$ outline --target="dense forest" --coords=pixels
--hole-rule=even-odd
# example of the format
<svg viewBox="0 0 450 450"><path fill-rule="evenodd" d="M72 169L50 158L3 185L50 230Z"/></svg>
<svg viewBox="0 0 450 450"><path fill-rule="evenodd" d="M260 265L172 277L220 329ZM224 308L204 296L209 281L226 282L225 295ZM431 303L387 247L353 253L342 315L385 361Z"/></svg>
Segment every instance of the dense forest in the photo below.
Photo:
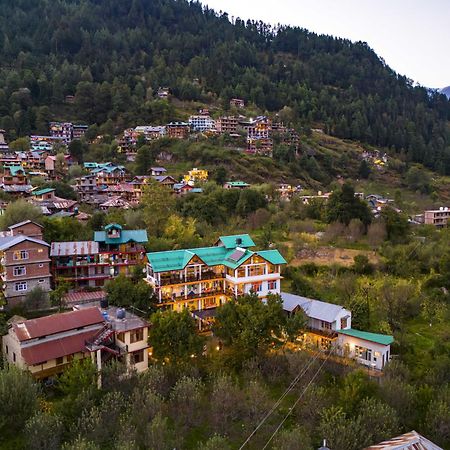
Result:
<svg viewBox="0 0 450 450"><path fill-rule="evenodd" d="M444 95L414 86L411 80L394 72L364 43L317 35L300 28L281 26L273 27L261 22L230 19L227 14L218 14L196 2L168 0L22 0L13 2L0 0L0 51L2 64L0 70L0 127L6 129L10 139L33 132L46 133L49 119L78 120L101 124L110 120L119 132L123 127L141 122L163 122L178 118L175 107L154 97L159 86L169 86L174 96L180 99L222 104L226 108L230 97L240 97L271 113L284 110L284 118L297 128L322 123L327 133L388 148L410 161L419 162L444 174L450 173L450 139L448 126L450 103ZM75 105L64 105L65 95L75 95Z"/></svg>

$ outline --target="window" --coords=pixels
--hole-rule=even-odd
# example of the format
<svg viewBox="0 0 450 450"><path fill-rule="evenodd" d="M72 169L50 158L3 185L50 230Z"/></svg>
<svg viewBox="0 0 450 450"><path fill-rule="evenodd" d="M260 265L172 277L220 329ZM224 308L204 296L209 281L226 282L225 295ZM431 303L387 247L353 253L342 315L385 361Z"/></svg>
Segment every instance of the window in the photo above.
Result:
<svg viewBox="0 0 450 450"><path fill-rule="evenodd" d="M43 253L43 249L38 249L38 253Z"/></svg>
<svg viewBox="0 0 450 450"><path fill-rule="evenodd" d="M123 332L121 332L117 334L117 340L121 341L121 342L125 343L125 336Z"/></svg>
<svg viewBox="0 0 450 450"><path fill-rule="evenodd" d="M17 292L22 291L26 291L27 289L27 282L23 281L21 282L19 282L15 283L14 290Z"/></svg>
<svg viewBox="0 0 450 450"><path fill-rule="evenodd" d="M19 251L15 251L13 254L13 259L16 260L25 260L29 258L29 252L26 250L21 250Z"/></svg>
<svg viewBox="0 0 450 450"><path fill-rule="evenodd" d="M39 268L43 268L44 266L45 265L41 263L40 265L39 263Z"/></svg>
<svg viewBox="0 0 450 450"><path fill-rule="evenodd" d="M16 355L13 351L13 362L16 362Z"/></svg>
<svg viewBox="0 0 450 450"><path fill-rule="evenodd" d="M332 324L328 322L324 321L321 321L321 328L327 330L332 330Z"/></svg>
<svg viewBox="0 0 450 450"><path fill-rule="evenodd" d="M355 356L359 358L367 361L371 361L372 359L372 350L370 349L364 348L366 347L355 346Z"/></svg>
<svg viewBox="0 0 450 450"><path fill-rule="evenodd" d="M268 284L268 289L271 290L276 290L277 288L277 281L269 281Z"/></svg>
<svg viewBox="0 0 450 450"><path fill-rule="evenodd" d="M40 279L39 278L38 283L43 283L46 281L44 279Z"/></svg>
<svg viewBox="0 0 450 450"><path fill-rule="evenodd" d="M9 353L9 349L7 344L5 347L5 353L8 354Z"/></svg>
<svg viewBox="0 0 450 450"><path fill-rule="evenodd" d="M56 359L56 365L58 365L63 364L64 360L64 357L59 357L57 358Z"/></svg>
<svg viewBox="0 0 450 450"><path fill-rule="evenodd" d="M252 283L251 288L252 291L255 292L261 292L262 290L262 283Z"/></svg>
<svg viewBox="0 0 450 450"><path fill-rule="evenodd" d="M133 343L141 341L144 339L144 333L142 327L141 329L135 330L132 331L130 335L130 343Z"/></svg>
<svg viewBox="0 0 450 450"><path fill-rule="evenodd" d="M15 266L13 270L14 277L15 276L19 276L26 275L26 267L24 266Z"/></svg>
<svg viewBox="0 0 450 450"><path fill-rule="evenodd" d="M136 364L144 361L144 350L140 350L131 353L131 362L132 364Z"/></svg>
<svg viewBox="0 0 450 450"><path fill-rule="evenodd" d="M341 322L340 327L342 329L346 329L348 325L348 317L343 317L345 318L341 318Z"/></svg>

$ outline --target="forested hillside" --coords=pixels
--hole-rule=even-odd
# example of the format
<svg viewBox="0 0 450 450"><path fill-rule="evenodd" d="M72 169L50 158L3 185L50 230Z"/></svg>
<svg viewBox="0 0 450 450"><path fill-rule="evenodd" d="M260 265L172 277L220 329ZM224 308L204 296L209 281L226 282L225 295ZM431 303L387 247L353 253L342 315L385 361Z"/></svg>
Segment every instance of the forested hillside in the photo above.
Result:
<svg viewBox="0 0 450 450"><path fill-rule="evenodd" d="M110 118L118 129L141 122L163 122L177 118L175 108L153 97L158 86L169 86L175 96L183 100L196 100L208 103L221 101L224 106L231 97L240 97L270 112L283 111L293 126L302 127L321 122L327 132L342 138L349 138L392 149L408 160L422 163L442 173L450 174L450 138L449 133L450 103L444 95L413 86L411 80L392 71L366 44L314 34L303 29L282 26L273 28L261 22L234 20L204 8L200 3L180 0L0 0L0 56L0 127L6 129L10 138L35 132L46 133L49 118L103 123ZM75 105L64 105L65 95L75 95Z"/></svg>

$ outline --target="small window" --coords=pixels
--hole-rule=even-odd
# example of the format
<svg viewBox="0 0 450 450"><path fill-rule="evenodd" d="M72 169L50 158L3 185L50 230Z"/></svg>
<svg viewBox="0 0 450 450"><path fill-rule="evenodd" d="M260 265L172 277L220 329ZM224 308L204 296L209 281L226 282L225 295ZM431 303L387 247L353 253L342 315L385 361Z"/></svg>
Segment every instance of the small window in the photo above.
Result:
<svg viewBox="0 0 450 450"><path fill-rule="evenodd" d="M59 357L57 358L56 359L56 365L58 365L63 364L64 360L64 357Z"/></svg>
<svg viewBox="0 0 450 450"><path fill-rule="evenodd" d="M9 349L7 344L5 347L5 353L8 354L9 353Z"/></svg>
<svg viewBox="0 0 450 450"><path fill-rule="evenodd" d="M45 279L40 279L39 278L38 283L44 283L45 281Z"/></svg>
<svg viewBox="0 0 450 450"><path fill-rule="evenodd" d="M21 250L19 251L15 251L13 254L13 259L16 260L25 260L29 258L29 254L27 250Z"/></svg>
<svg viewBox="0 0 450 450"><path fill-rule="evenodd" d="M13 351L13 362L16 362L16 355Z"/></svg>
<svg viewBox="0 0 450 450"><path fill-rule="evenodd" d="M277 281L269 281L268 284L268 289L271 290L276 290L277 288Z"/></svg>
<svg viewBox="0 0 450 450"><path fill-rule="evenodd" d="M43 249L38 249L38 253L43 253Z"/></svg>
<svg viewBox="0 0 450 450"><path fill-rule="evenodd" d="M26 275L26 267L24 266L15 266L13 270L14 277L15 276L19 276Z"/></svg>
<svg viewBox="0 0 450 450"><path fill-rule="evenodd" d="M130 339L130 343L133 343L141 341L144 339L144 333L142 327L141 329L135 330L131 332Z"/></svg>
<svg viewBox="0 0 450 450"><path fill-rule="evenodd" d="M39 266L39 268L43 268L44 266L44 264L40 263Z"/></svg>

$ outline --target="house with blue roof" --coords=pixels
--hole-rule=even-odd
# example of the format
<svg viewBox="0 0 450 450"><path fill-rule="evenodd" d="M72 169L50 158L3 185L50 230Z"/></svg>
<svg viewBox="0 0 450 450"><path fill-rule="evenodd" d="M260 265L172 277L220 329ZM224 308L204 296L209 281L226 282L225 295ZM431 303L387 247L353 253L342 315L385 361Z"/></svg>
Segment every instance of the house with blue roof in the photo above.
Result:
<svg viewBox="0 0 450 450"><path fill-rule="evenodd" d="M287 262L277 250L254 250L255 244L248 234L237 235L220 237L214 246L207 247L147 253L148 260L146 281L153 286L158 297L160 305L178 311L188 307L205 327L215 314L215 308L235 297L253 292L263 299L270 293L276 294L280 293L281 269Z"/></svg>
<svg viewBox="0 0 450 450"><path fill-rule="evenodd" d="M96 179L96 186L108 185L107 186L121 183L125 181L127 173L125 167L122 165L116 165L110 162L103 163L89 162L85 162L83 167L90 171L92 175L95 175Z"/></svg>

